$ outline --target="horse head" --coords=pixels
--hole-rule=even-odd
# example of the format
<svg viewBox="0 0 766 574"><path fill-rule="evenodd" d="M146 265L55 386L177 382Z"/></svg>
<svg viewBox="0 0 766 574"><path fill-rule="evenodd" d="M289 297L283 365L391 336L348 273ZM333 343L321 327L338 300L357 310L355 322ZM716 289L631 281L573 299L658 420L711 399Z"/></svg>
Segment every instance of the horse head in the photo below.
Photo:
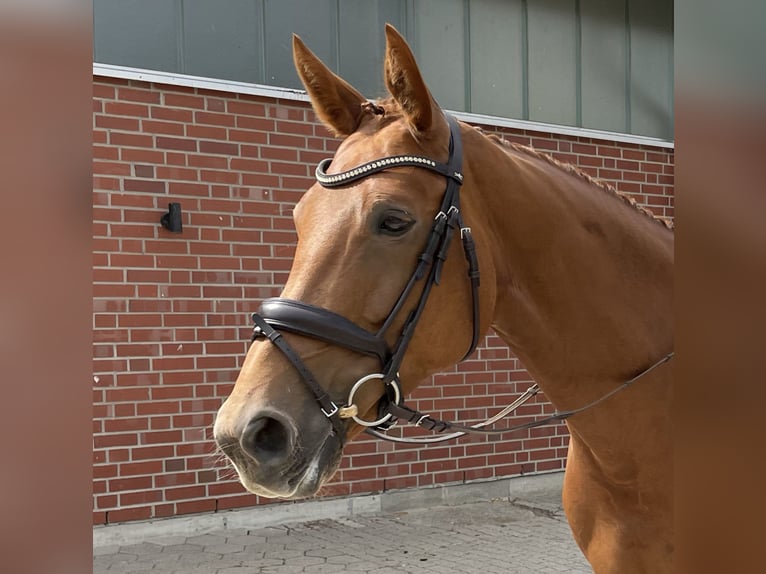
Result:
<svg viewBox="0 0 766 574"><path fill-rule="evenodd" d="M470 169L448 173L462 159L454 148L461 135L459 125L444 114L428 90L405 39L392 27L387 25L384 79L390 98L372 103L330 70L297 37L293 38L294 63L318 117L342 142L333 158L319 164L318 181L305 193L293 212L299 239L291 272L280 298L264 303L257 332L232 392L218 412L214 430L216 442L233 463L245 488L266 497L296 498L314 495L338 468L344 444L378 418L381 401L410 392L429 375L457 363L488 328L494 298L492 261L481 259L482 282L467 277L467 270L477 275L476 256L468 253L475 243L478 253L490 240L487 231L475 227L464 257L460 236L472 234L466 223L482 221L476 202L465 201L456 216L451 204L439 211L452 184L455 193ZM383 166L374 163L382 158L400 158ZM467 180L461 194L471 194ZM455 241L443 239L454 231Z"/></svg>

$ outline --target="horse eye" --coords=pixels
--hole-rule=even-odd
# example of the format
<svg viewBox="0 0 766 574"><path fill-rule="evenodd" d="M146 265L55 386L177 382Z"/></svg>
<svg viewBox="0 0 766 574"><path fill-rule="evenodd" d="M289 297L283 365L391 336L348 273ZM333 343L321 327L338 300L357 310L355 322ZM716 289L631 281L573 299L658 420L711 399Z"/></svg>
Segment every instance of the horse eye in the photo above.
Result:
<svg viewBox="0 0 766 574"><path fill-rule="evenodd" d="M398 215L388 213L381 220L378 227L379 231L382 233L390 235L402 235L414 224L414 220L410 219L406 219Z"/></svg>

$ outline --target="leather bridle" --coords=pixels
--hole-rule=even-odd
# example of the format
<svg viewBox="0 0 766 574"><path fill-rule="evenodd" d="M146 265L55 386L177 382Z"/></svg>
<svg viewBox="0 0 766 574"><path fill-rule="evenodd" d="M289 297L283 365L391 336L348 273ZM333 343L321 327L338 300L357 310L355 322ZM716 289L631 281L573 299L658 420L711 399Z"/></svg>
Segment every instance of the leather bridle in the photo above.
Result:
<svg viewBox="0 0 766 574"><path fill-rule="evenodd" d="M462 181L462 146L458 123L452 116L446 115L450 131L449 156L446 164L419 155L400 155L381 158L337 174L327 174L332 158L321 161L316 170L316 180L325 188L341 187L385 170L406 166L412 166L432 171L446 177L447 183L440 207L435 217L424 250L419 257L415 268L404 288L380 329L375 334L329 310L303 302L284 298L268 298L253 316L256 325L253 338L265 336L275 344L298 371L335 429L342 436L340 418L352 418L362 426L384 428L395 415L385 411L377 421L366 421L358 417L353 406L353 397L362 385L372 380L381 380L386 387L386 405L401 404L402 393L398 372L433 287L440 283L442 270L454 235L458 232L461 237L471 286L473 331L464 360L473 352L479 341L479 270L475 246L470 227L465 227L460 209L459 192ZM377 358L383 370L363 377L352 387L347 405L340 407L332 400L297 354L280 335L280 330L310 337ZM417 304L408 314L392 350L385 337L416 286L423 282Z"/></svg>
<svg viewBox="0 0 766 574"><path fill-rule="evenodd" d="M465 226L460 209L459 190L462 183L462 147L458 123L452 116L445 114L450 130L449 157L446 164L419 155L400 155L381 158L337 174L327 174L332 158L322 160L316 170L316 179L324 188L338 188L388 169L412 165L435 172L447 178L447 185L424 249L411 276L380 329L374 334L346 318L324 308L287 298L267 298L253 317L255 324L253 340L262 337L268 338L294 367L313 394L323 413L330 421L335 432L342 440L345 435L342 419L351 418L379 438L396 442L427 443L448 440L467 433L496 434L535 427L561 420L589 408L622 390L647 373L672 357L671 353L609 393L579 409L564 412L510 428L494 429L482 428L513 411L536 394L539 389L535 384L513 403L485 422L470 426L442 421L405 406L402 401L402 391L398 372L425 307L432 288L440 283L442 270L454 235L459 232L468 266L468 276L471 288L473 329L470 343L462 361L475 350L480 338L479 291L480 277L475 245L470 227ZM361 377L351 388L346 404L339 407L319 383L297 353L281 335L281 330L313 338L376 358L380 362L382 371ZM363 385L372 380L381 380L386 391L379 404L379 419L372 421L360 419L353 398ZM384 433L400 418L435 432L458 431L451 434L432 438L397 438ZM385 337L412 292L422 280L423 284L416 306L408 314L392 350Z"/></svg>

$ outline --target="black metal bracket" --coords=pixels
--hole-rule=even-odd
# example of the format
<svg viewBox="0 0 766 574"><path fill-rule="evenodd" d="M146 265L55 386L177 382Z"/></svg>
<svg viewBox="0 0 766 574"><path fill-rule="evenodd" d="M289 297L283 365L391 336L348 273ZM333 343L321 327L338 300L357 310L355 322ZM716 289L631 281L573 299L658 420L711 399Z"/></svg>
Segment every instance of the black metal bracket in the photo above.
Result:
<svg viewBox="0 0 766 574"><path fill-rule="evenodd" d="M168 212L162 215L160 222L163 227L173 233L181 233L183 229L181 213L181 204L176 202L168 203Z"/></svg>

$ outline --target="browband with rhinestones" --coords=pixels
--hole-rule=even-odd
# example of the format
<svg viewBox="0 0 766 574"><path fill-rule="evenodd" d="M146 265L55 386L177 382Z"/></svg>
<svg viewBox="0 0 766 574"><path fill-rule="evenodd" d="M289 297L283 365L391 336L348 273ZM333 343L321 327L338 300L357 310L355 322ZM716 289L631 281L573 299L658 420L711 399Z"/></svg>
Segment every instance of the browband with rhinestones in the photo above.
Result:
<svg viewBox="0 0 766 574"><path fill-rule="evenodd" d="M395 167L412 166L425 168L455 180L458 184L462 184L463 176L459 171L450 170L447 165L430 159L426 157L409 155L398 155L378 159L337 174L327 174L326 170L332 161L330 157L319 162L315 174L317 180L323 187L330 188L342 186L363 178L371 174Z"/></svg>

